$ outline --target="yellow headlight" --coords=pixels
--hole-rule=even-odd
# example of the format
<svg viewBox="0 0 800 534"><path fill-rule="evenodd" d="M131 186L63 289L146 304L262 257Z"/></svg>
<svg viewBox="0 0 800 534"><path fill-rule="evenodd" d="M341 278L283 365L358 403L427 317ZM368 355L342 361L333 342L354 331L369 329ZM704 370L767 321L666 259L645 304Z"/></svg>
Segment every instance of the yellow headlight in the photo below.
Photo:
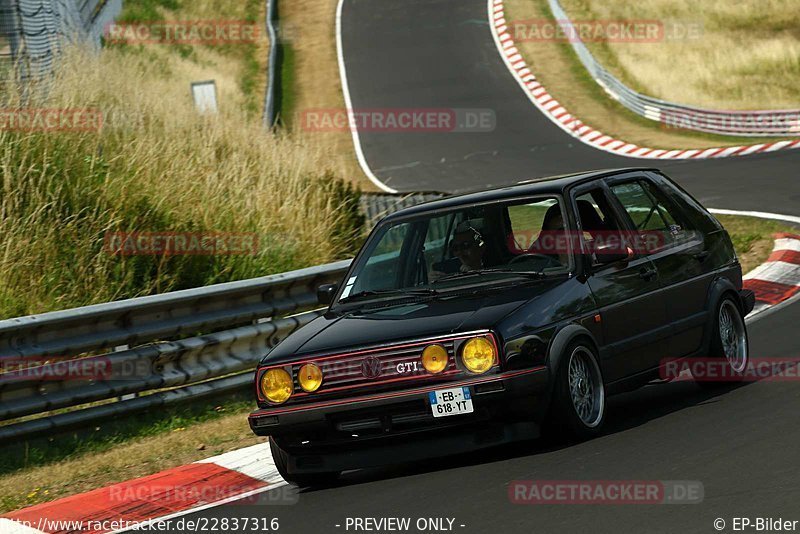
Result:
<svg viewBox="0 0 800 534"><path fill-rule="evenodd" d="M424 349L421 358L422 364L427 371L433 374L437 374L445 370L447 366L449 357L446 349L441 345L436 344L428 346Z"/></svg>
<svg viewBox="0 0 800 534"><path fill-rule="evenodd" d="M261 388L264 395L270 402L278 404L286 402L292 395L294 386L292 378L286 370L278 368L276 369L271 369L264 373L261 379Z"/></svg>
<svg viewBox="0 0 800 534"><path fill-rule="evenodd" d="M461 349L461 358L466 368L471 372L477 374L482 374L489 370L495 363L496 355L494 346L486 337L476 337L466 342Z"/></svg>
<svg viewBox="0 0 800 534"><path fill-rule="evenodd" d="M298 380L303 390L310 393L316 391L321 386L323 378L322 372L318 366L312 363L302 365L298 373Z"/></svg>

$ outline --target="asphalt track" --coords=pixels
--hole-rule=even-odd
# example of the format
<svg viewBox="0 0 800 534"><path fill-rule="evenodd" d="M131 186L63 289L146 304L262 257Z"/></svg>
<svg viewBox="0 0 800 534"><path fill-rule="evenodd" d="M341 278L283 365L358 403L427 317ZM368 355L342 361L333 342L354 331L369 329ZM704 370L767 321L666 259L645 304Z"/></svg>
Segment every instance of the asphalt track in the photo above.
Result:
<svg viewBox="0 0 800 534"><path fill-rule="evenodd" d="M723 518L730 533L733 517L800 519L800 384L793 382L757 382L711 394L688 382L651 386L611 399L607 432L597 440L564 448L532 442L438 461L345 474L339 486L313 491L282 488L276 491L299 492L297 503L290 506L243 506L235 503L199 512L192 517L278 517L282 533L344 532L347 517L454 517L456 533L715 532L714 519ZM665 170L708 206L800 215L799 150L707 161L658 161L621 158L589 148L560 130L532 105L505 67L497 51L486 20L486 0L345 0L343 11L343 49L355 108L490 108L496 111L497 127L492 133L361 133L365 157L375 174L395 189L460 191L584 169L639 165L656 166ZM694 480L704 484L704 502L693 505L511 505L507 491L512 480L541 480ZM797 356L800 301L777 307L749 326L753 357Z"/></svg>

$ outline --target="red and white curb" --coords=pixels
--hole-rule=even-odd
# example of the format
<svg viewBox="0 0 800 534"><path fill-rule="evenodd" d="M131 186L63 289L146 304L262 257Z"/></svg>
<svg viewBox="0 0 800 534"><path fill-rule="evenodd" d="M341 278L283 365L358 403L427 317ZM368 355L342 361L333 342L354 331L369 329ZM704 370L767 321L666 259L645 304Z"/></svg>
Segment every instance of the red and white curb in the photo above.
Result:
<svg viewBox="0 0 800 534"><path fill-rule="evenodd" d="M621 156L649 159L704 159L746 155L800 147L800 140L791 140L742 146L700 149L682 149L668 150L643 147L611 137L585 124L566 110L538 81L517 49L506 20L503 0L488 0L488 4L490 27L496 44L505 63L530 100L539 108L542 113L569 134L592 147Z"/></svg>
<svg viewBox="0 0 800 534"><path fill-rule="evenodd" d="M268 442L238 450L191 464L167 470L156 474L16 511L0 518L0 531L4 534L34 534L105 533L128 531L131 526L169 520L183 515L253 496L286 485L276 470Z"/></svg>
<svg viewBox="0 0 800 534"><path fill-rule="evenodd" d="M756 296L756 305L751 315L755 315L787 300L800 293L800 235L788 234L777 234L773 251L766 262L744 276L744 287L754 291Z"/></svg>

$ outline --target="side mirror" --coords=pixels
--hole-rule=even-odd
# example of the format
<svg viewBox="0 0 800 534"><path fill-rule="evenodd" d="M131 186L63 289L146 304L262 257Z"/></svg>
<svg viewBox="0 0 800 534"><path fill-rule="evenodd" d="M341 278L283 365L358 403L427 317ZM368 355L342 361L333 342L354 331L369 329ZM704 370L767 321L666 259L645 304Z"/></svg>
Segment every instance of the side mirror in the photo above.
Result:
<svg viewBox="0 0 800 534"><path fill-rule="evenodd" d="M318 287L317 292L317 297L320 304L325 305L329 305L332 303L333 299L339 288L339 284L326 284Z"/></svg>
<svg viewBox="0 0 800 534"><path fill-rule="evenodd" d="M615 263L624 261L626 262L631 260L634 256L633 250L629 247L622 248L617 244L606 244L595 247L594 258L596 263L602 265L609 265Z"/></svg>

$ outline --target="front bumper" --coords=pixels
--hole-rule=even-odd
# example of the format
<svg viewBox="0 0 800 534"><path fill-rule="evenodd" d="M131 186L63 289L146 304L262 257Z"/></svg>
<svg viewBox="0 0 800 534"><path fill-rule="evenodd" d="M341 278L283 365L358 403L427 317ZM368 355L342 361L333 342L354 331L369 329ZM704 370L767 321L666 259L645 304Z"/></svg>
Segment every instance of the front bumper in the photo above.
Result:
<svg viewBox="0 0 800 534"><path fill-rule="evenodd" d="M543 366L422 387L342 399L332 399L311 404L264 409L253 412L248 419L255 434L272 436L281 448L289 454L289 471L293 473L336 471L381 465L398 461L412 461L474 450L493 445L538 437L539 425L546 411L549 388L549 371ZM433 418L427 393L440 389L448 389L461 386L469 387L473 401L474 413L449 417Z"/></svg>

